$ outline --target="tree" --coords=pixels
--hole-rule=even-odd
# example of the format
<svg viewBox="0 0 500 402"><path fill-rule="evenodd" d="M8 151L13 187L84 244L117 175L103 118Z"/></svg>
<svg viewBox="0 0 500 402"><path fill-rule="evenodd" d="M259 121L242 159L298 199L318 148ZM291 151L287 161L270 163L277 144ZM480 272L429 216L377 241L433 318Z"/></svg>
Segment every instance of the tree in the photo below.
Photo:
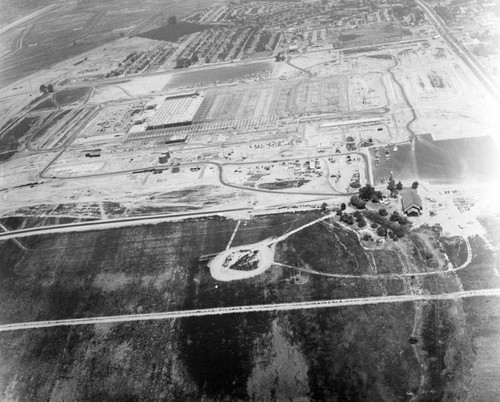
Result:
<svg viewBox="0 0 500 402"><path fill-rule="evenodd" d="M47 92L47 86L44 84L40 85L40 89L39 87L40 92L45 93Z"/></svg>
<svg viewBox="0 0 500 402"><path fill-rule="evenodd" d="M387 229L381 226L377 229L377 235L381 237L383 237L387 236Z"/></svg>
<svg viewBox="0 0 500 402"><path fill-rule="evenodd" d="M379 211L379 215L382 216L387 216L388 214L387 210L384 208L380 208Z"/></svg>
<svg viewBox="0 0 500 402"><path fill-rule="evenodd" d="M396 190L400 191L401 190L403 189L403 186L400 180L396 185Z"/></svg>
<svg viewBox="0 0 500 402"><path fill-rule="evenodd" d="M375 192L375 189L370 184L366 184L365 186L359 189L359 197L363 200L367 201L371 199Z"/></svg>
<svg viewBox="0 0 500 402"><path fill-rule="evenodd" d="M49 83L47 86L47 91L51 93L55 92L54 91L54 88L52 84Z"/></svg>
<svg viewBox="0 0 500 402"><path fill-rule="evenodd" d="M400 215L398 211L393 211L393 212L390 217L390 221L399 221Z"/></svg>
<svg viewBox="0 0 500 402"><path fill-rule="evenodd" d="M407 218L404 216L399 216L398 221L400 225L403 225L408 224L408 218Z"/></svg>
<svg viewBox="0 0 500 402"><path fill-rule="evenodd" d="M404 237L405 234L402 228L398 228L394 229L394 231L395 237L400 238Z"/></svg>
<svg viewBox="0 0 500 402"><path fill-rule="evenodd" d="M366 203L357 196L355 195L353 195L350 200L352 205L358 209L364 209L366 205Z"/></svg>
<svg viewBox="0 0 500 402"><path fill-rule="evenodd" d="M321 211L324 212L327 210L327 206L328 206L326 202L323 202L321 205Z"/></svg>
<svg viewBox="0 0 500 402"><path fill-rule="evenodd" d="M389 179L387 188L391 193L396 189L396 185L394 180L392 176L392 174Z"/></svg>
<svg viewBox="0 0 500 402"><path fill-rule="evenodd" d="M363 218L362 218L358 220L358 226L359 228L363 228L363 227L367 226L367 223L365 219Z"/></svg>
<svg viewBox="0 0 500 402"><path fill-rule="evenodd" d="M414 181L412 184L412 189L417 189L419 185L418 181Z"/></svg>
<svg viewBox="0 0 500 402"><path fill-rule="evenodd" d="M346 208L348 206L344 203L342 203L341 205L341 209L343 212Z"/></svg>
<svg viewBox="0 0 500 402"><path fill-rule="evenodd" d="M177 24L177 19L175 15L171 15L173 16L169 16L167 20L167 24L169 25L173 25Z"/></svg>

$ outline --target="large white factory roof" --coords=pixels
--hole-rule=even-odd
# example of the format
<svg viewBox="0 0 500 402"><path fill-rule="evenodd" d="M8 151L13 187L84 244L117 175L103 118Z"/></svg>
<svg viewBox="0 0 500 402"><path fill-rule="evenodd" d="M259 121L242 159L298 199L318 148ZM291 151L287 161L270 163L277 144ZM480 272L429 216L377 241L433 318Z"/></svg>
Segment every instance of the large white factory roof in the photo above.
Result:
<svg viewBox="0 0 500 402"><path fill-rule="evenodd" d="M149 118L148 128L159 128L174 124L191 122L203 101L203 94L191 94L193 95L177 97L166 98L162 104L157 106L156 115L150 119Z"/></svg>

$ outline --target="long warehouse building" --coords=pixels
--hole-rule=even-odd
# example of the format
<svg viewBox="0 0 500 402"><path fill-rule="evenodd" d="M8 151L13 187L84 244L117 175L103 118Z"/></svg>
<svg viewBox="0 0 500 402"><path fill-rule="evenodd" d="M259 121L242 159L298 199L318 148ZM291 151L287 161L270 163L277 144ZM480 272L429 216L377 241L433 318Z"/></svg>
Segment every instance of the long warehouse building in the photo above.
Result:
<svg viewBox="0 0 500 402"><path fill-rule="evenodd" d="M176 96L172 97L168 97L158 106L155 114L149 121L147 125L147 130L157 129L191 124L202 103L204 98L202 94L196 93Z"/></svg>

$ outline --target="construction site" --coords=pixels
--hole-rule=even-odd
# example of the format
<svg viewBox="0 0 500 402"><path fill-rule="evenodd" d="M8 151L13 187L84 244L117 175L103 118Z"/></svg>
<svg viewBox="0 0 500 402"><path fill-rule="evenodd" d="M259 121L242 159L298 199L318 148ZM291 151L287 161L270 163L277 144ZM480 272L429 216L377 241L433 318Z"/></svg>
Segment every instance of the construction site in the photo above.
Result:
<svg viewBox="0 0 500 402"><path fill-rule="evenodd" d="M498 204L500 116L494 87L449 34L431 8L419 0L413 5L319 2L162 2L154 0L117 10L92 1L85 5L59 4L34 10L20 20L0 15L0 33L12 47L1 47L5 81L0 89L0 357L0 400L163 400L459 400L497 400L493 385L482 387L477 378L486 372L488 353L499 342L498 328L479 334L487 321L498 317L499 276L498 269ZM50 47L50 39L58 43L52 64L43 59L38 70L16 67ZM43 28L69 11L73 17L62 18L38 41Z"/></svg>

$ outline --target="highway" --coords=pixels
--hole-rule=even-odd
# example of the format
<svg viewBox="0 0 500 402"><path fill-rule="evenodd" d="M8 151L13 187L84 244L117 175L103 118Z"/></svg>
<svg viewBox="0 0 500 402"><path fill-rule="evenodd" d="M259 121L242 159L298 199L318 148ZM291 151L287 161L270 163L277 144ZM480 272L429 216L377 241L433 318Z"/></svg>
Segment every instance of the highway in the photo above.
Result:
<svg viewBox="0 0 500 402"><path fill-rule="evenodd" d="M172 319L189 317L210 316L229 314L260 312L301 310L323 308L381 304L439 300L451 300L475 297L500 297L500 289L487 289L464 291L432 295L408 295L339 299L315 301L269 304L238 306L175 311L156 313L122 315L84 318L40 321L5 324L0 325L0 332L68 326L104 324Z"/></svg>
<svg viewBox="0 0 500 402"><path fill-rule="evenodd" d="M497 85L491 78L465 46L464 46L458 41L442 19L428 4L421 0L416 0L416 3L421 7L436 30L452 49L460 59L464 62L483 85L488 92L494 97L496 101L500 103L500 97Z"/></svg>

